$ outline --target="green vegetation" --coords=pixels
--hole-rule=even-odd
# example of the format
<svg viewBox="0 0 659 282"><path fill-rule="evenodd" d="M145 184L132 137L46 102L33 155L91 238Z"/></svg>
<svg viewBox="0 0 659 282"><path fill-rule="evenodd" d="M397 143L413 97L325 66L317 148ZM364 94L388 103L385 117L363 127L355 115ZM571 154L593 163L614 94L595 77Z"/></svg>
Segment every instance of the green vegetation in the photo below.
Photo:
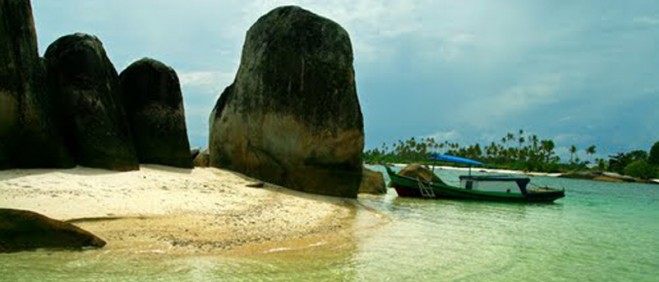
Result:
<svg viewBox="0 0 659 282"><path fill-rule="evenodd" d="M648 158L647 152L640 150L637 150L626 153L618 153L615 155L609 156L608 170L619 173L623 174L626 167L633 162L641 160L645 162Z"/></svg>
<svg viewBox="0 0 659 282"><path fill-rule="evenodd" d="M654 144L651 148L649 157L648 161L651 165L655 165L655 166L659 165L659 141L658 141L654 143Z"/></svg>
<svg viewBox="0 0 659 282"><path fill-rule="evenodd" d="M570 164L561 164L559 157L554 154L555 144L552 140L541 139L536 135L525 136L523 130L519 130L518 134L508 133L500 139L500 143L492 142L487 145L482 146L478 143L464 147L457 143L452 143L447 141L439 142L433 138L422 138L418 140L414 138L404 141L399 141L391 145L384 144L379 148L369 150L364 153L364 161L371 163L389 162L404 163L418 162L426 163L432 153L442 153L469 158L485 162L489 167L507 169L535 171L556 172L586 167L587 162L580 162L579 157L571 158ZM573 157L576 153L576 147L572 146L574 150ZM591 146L593 154L596 146Z"/></svg>
<svg viewBox="0 0 659 282"><path fill-rule="evenodd" d="M624 168L624 174L627 175L643 179L649 179L655 177L656 171L655 173L655 168L644 160L636 160L631 163Z"/></svg>
<svg viewBox="0 0 659 282"><path fill-rule="evenodd" d="M652 154L654 149L654 154L659 154L658 142L653 145L649 155L646 151L641 150L637 150L626 153L619 153L610 157L609 162L608 169L612 171L631 176L643 179L659 178L659 164L653 163Z"/></svg>
<svg viewBox="0 0 659 282"><path fill-rule="evenodd" d="M569 146L570 158L568 162L562 162L554 151L556 146L553 140L547 139L540 139L536 134L524 135L524 130L519 130L516 134L508 133L496 142L492 142L486 145L476 144L465 146L447 141L439 141L431 137L417 139L413 137L404 141L398 141L390 145L383 143L380 147L365 151L363 157L366 163L431 163L430 156L435 153L440 153L475 159L486 163L489 168L545 172L561 172L594 170L601 171L612 171L645 179L658 177L657 172L659 165L653 162L653 155L659 163L659 142L655 143L649 155L646 151L637 150L626 153L619 153L606 159L598 158L593 159L593 155L597 152L597 148L594 144L586 148L586 160L581 160L578 154L578 148L574 145ZM644 162L635 162L640 160Z"/></svg>

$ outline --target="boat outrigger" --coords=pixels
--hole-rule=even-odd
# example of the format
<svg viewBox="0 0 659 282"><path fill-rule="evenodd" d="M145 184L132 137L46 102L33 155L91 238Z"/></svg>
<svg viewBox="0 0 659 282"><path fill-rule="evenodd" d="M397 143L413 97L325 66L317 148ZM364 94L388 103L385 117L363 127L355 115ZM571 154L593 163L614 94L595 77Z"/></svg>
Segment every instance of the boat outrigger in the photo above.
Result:
<svg viewBox="0 0 659 282"><path fill-rule="evenodd" d="M471 175L471 165L477 165L481 166L485 164L480 162L468 159L447 155L438 154L433 156L432 160L465 164L469 165L469 175L460 176L460 187L451 186L440 180L432 182L397 174L390 167L385 165L386 170L391 180L391 186L394 187L399 197L438 198L468 199L477 200L503 201L524 202L552 202L557 199L564 197L565 193L564 189L558 189L546 187L530 187L530 179L527 177L518 177L497 175L493 176L481 175L475 176Z"/></svg>

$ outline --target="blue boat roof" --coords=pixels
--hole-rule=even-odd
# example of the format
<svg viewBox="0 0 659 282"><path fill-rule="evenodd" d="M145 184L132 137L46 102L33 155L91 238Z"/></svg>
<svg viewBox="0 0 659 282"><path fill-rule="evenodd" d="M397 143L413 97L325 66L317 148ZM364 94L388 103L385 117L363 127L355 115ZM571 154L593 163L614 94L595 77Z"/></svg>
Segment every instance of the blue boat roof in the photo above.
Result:
<svg viewBox="0 0 659 282"><path fill-rule="evenodd" d="M465 158L448 155L442 154L436 154L430 157L431 160L458 163L472 165L484 166L484 163L477 161Z"/></svg>

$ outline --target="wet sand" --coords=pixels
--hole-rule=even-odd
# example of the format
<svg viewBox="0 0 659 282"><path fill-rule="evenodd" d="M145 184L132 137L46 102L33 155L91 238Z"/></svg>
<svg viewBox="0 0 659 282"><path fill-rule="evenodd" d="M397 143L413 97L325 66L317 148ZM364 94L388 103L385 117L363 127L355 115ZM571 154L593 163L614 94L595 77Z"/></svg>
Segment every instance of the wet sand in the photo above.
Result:
<svg viewBox="0 0 659 282"><path fill-rule="evenodd" d="M262 188L250 188L245 185L256 181L233 172L212 168L179 169L154 165L142 165L140 171L118 172L78 167L64 170L10 170L0 171L0 207L31 210L56 219L69 221L99 236L109 243L103 251L122 253L183 254L215 253L232 254L258 254L342 245L351 239L356 213L370 213L360 208L356 200L319 196L302 193L269 184ZM376 216L369 216L374 222L378 220ZM378 225L372 222L365 225Z"/></svg>

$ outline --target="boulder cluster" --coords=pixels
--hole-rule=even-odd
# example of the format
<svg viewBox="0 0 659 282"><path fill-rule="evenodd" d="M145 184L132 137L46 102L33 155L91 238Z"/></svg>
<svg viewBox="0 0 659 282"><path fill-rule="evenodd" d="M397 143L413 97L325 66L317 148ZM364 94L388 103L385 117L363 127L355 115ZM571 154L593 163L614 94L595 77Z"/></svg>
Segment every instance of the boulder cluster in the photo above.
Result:
<svg viewBox="0 0 659 282"><path fill-rule="evenodd" d="M364 142L363 118L356 90L352 48L348 33L337 23L298 7L288 6L277 8L261 17L247 32L239 70L234 81L220 96L210 116L209 149L191 153L187 136L181 90L176 71L153 59L140 59L118 74L99 39L91 35L78 33L60 37L48 47L43 58L39 57L30 0L0 0L0 143L0 168L65 168L77 165L121 171L139 169L139 162L189 168L195 165L230 169L258 179L305 192L355 198L359 192L382 193L385 189L381 174L363 168L362 157Z"/></svg>
<svg viewBox="0 0 659 282"><path fill-rule="evenodd" d="M160 62L150 59L142 59L132 64L119 75L108 57L100 40L94 36L78 33L61 37L48 47L43 58L38 55L36 34L30 1L20 0L2 0L0 4L0 107L0 168L65 168L77 165L121 171L139 169L139 163L149 163L190 168L192 163L186 129L181 91L177 75L174 70Z"/></svg>

